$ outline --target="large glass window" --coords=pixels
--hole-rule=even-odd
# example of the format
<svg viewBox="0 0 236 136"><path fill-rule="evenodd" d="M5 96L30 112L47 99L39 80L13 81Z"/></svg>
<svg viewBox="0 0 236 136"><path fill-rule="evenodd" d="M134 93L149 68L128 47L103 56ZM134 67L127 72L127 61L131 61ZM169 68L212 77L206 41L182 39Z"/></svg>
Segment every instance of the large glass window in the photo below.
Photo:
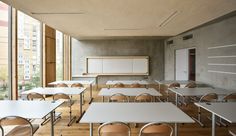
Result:
<svg viewBox="0 0 236 136"><path fill-rule="evenodd" d="M56 80L63 80L63 35L60 31L56 31Z"/></svg>
<svg viewBox="0 0 236 136"><path fill-rule="evenodd" d="M40 22L29 16L19 11L18 12L18 35L18 65L17 64L18 71L18 96L23 91L29 90L33 88L41 86L41 41L40 43L41 35Z"/></svg>
<svg viewBox="0 0 236 136"><path fill-rule="evenodd" d="M7 99L9 98L9 92L8 75L8 71L9 67L8 60L8 35L9 31L8 30L9 12L8 5L5 4L0 1L0 100Z"/></svg>

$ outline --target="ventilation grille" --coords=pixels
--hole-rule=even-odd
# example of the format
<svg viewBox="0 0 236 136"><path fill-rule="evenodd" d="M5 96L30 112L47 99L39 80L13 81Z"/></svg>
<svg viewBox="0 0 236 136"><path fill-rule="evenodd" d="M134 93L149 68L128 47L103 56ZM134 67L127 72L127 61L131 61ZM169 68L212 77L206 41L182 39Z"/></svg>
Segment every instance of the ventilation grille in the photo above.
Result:
<svg viewBox="0 0 236 136"><path fill-rule="evenodd" d="M188 40L193 38L193 34L188 34L190 35L183 36L183 40Z"/></svg>
<svg viewBox="0 0 236 136"><path fill-rule="evenodd" d="M173 44L173 40L170 40L165 43L168 45L169 45Z"/></svg>

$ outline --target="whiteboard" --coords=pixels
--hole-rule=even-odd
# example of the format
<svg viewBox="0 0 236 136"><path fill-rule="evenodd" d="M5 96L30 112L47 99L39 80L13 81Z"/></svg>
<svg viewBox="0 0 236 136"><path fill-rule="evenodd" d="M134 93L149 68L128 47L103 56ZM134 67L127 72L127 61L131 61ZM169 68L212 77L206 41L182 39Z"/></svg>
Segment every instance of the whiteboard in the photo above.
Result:
<svg viewBox="0 0 236 136"><path fill-rule="evenodd" d="M84 72L88 74L107 75L148 75L149 73L149 57L147 56L93 56L91 57L87 57L86 60L86 72Z"/></svg>

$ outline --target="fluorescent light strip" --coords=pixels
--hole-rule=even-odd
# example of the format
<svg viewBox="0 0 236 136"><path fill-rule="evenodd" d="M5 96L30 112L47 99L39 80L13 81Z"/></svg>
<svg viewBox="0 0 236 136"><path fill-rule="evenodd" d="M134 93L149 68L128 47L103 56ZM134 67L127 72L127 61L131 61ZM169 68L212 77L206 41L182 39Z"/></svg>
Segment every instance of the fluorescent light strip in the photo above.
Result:
<svg viewBox="0 0 236 136"><path fill-rule="evenodd" d="M208 58L235 58L236 56L234 55L230 56L208 56Z"/></svg>
<svg viewBox="0 0 236 136"><path fill-rule="evenodd" d="M236 44L231 44L233 45L228 45L220 46L210 47L207 49L216 49L221 48L234 47L236 46Z"/></svg>
<svg viewBox="0 0 236 136"><path fill-rule="evenodd" d="M212 63L208 63L209 66L236 66L236 64L222 64Z"/></svg>
<svg viewBox="0 0 236 136"><path fill-rule="evenodd" d="M236 75L236 73L234 72L228 72L220 71L208 70L208 72L213 73L217 73L226 74L230 74L233 75L231 74Z"/></svg>
<svg viewBox="0 0 236 136"><path fill-rule="evenodd" d="M103 30L116 30L120 31L125 30L144 30L144 28L106 28Z"/></svg>
<svg viewBox="0 0 236 136"><path fill-rule="evenodd" d="M69 14L67 15L76 14L74 15L79 14L85 14L85 12L67 12L69 13L63 12L33 12L30 14L41 15L50 15L61 14L65 15Z"/></svg>
<svg viewBox="0 0 236 136"><path fill-rule="evenodd" d="M173 18L177 15L178 11L176 11L174 12L163 21L159 26L160 27L167 25Z"/></svg>

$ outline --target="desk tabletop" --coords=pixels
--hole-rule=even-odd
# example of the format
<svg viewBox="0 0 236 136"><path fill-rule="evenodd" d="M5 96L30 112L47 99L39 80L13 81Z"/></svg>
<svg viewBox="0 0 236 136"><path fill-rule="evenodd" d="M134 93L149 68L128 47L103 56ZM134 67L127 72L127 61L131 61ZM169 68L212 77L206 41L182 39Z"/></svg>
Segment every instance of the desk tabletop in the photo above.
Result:
<svg viewBox="0 0 236 136"><path fill-rule="evenodd" d="M112 80L111 81L107 81L106 84L107 85L113 85L117 83L122 83L128 85L130 85L136 83L145 85L149 84L149 82L145 80L115 80L117 81Z"/></svg>
<svg viewBox="0 0 236 136"><path fill-rule="evenodd" d="M75 83L81 83L79 84L89 85L94 83L94 80L65 80L61 81L55 81L47 84L52 85L56 85L60 83L64 83L68 85L71 85Z"/></svg>
<svg viewBox="0 0 236 136"><path fill-rule="evenodd" d="M178 89L174 88L169 88L169 90L175 93L176 93L181 96L200 96L210 93L215 93L219 95L226 95L232 93L232 91L228 91L224 90L216 89L208 87L204 87L200 88L176 88Z"/></svg>
<svg viewBox="0 0 236 136"><path fill-rule="evenodd" d="M84 78L96 78L100 75L90 74L86 74L84 75L74 75L71 77Z"/></svg>
<svg viewBox="0 0 236 136"><path fill-rule="evenodd" d="M147 88L149 89L145 88L102 88L98 95L101 96L110 96L117 93L121 93L127 96L136 96L140 94L147 93L154 96L162 96L162 94L158 92L158 91L153 88Z"/></svg>
<svg viewBox="0 0 236 136"><path fill-rule="evenodd" d="M42 118L44 117L63 103L65 101L59 101L61 100L55 101L32 101L14 100L2 100L0 103L1 110L0 111L0 118L2 118L8 116L18 116L30 119L37 119Z"/></svg>
<svg viewBox="0 0 236 136"><path fill-rule="evenodd" d="M112 121L119 121L129 123L139 123L158 122L179 123L194 123L194 121L190 117L177 107L171 103L92 103L89 107L80 121L80 123L102 123Z"/></svg>
<svg viewBox="0 0 236 136"><path fill-rule="evenodd" d="M46 95L52 95L60 93L63 93L69 95L77 95L82 93L87 89L85 88L80 88L72 87L74 88L68 87L47 87L41 88L41 87L39 88L35 88L31 90L22 92L21 94L24 94L22 95L27 94L32 93L32 92L41 94Z"/></svg>
<svg viewBox="0 0 236 136"><path fill-rule="evenodd" d="M236 123L236 102L228 102L224 103L196 103L194 104L209 111L222 118L227 121L231 123Z"/></svg>

